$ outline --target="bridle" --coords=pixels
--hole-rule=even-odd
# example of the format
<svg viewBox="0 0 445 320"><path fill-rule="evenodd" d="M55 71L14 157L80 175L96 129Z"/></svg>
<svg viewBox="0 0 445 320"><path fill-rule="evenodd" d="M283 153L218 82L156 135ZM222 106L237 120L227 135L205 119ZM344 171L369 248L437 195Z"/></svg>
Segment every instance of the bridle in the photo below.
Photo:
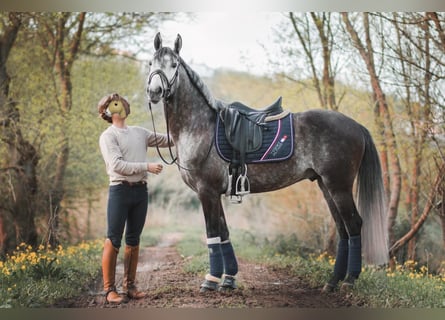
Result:
<svg viewBox="0 0 445 320"><path fill-rule="evenodd" d="M174 156L171 148L170 131L168 117L168 112L166 107L165 109L165 103L170 99L172 92L172 88L175 84L178 77L180 63L178 62L176 69L173 76L171 80L168 79L165 73L162 69L157 69L150 73L148 80L148 86L146 92L148 96L148 89L154 76L158 75L160 77L162 86L162 92L161 97L163 101L164 105L164 110L166 119L168 146L170 156L172 160L168 161L163 157L159 149L159 144L157 138L157 133L154 120L151 103L149 97L148 97L149 105L149 109L152 121L155 138L156 149L158 154L162 160L165 164L170 165L177 163L177 156Z"/></svg>
<svg viewBox="0 0 445 320"><path fill-rule="evenodd" d="M158 75L160 77L162 86L162 93L161 98L168 101L168 100L171 96L172 92L172 88L174 84L175 84L178 77L180 63L178 60L177 65L174 74L171 80L168 80L168 79L165 73L162 69L157 69L150 73L148 81L148 86L149 86L154 76Z"/></svg>
<svg viewBox="0 0 445 320"><path fill-rule="evenodd" d="M166 125L168 144L169 153L172 160L168 161L163 157L159 149L159 146L157 138L157 133L156 129L151 105L150 98L148 97L149 104L149 109L152 121L153 129L155 137L156 149L158 154L161 159L165 164L170 165L176 164L179 168L188 171L197 170L199 169L190 169L182 166L178 161L177 156L173 155L171 145L170 134L170 130L168 118L168 111L164 104L168 103L172 95L172 88L175 84L178 78L180 64L182 60L178 59L176 69L173 76L171 80L168 79L165 73L162 69L157 69L150 73L148 80L148 86L146 92L148 96L148 88L154 76L157 75L160 77L162 86L162 92L161 97L163 101L164 105L164 112L166 120ZM212 138L212 142L205 158L206 160L209 156L214 143L214 141ZM177 102L175 99L175 105Z"/></svg>

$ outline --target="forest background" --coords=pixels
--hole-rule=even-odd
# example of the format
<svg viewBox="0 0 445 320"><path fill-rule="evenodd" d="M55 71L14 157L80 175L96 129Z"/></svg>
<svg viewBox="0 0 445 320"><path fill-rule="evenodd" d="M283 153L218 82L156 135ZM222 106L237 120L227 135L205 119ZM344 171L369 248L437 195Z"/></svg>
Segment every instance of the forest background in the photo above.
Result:
<svg viewBox="0 0 445 320"><path fill-rule="evenodd" d="M129 124L153 129L144 92L148 62L139 58L141 53L152 54L152 39L162 21L192 18L178 13L0 12L0 253L3 257L23 242L29 245L71 243L104 236L107 178L98 146L99 135L108 125L97 116L96 102L106 94L116 91L127 97L132 106ZM282 95L285 108L294 112L315 108L336 110L351 116L370 130L379 149L388 204L388 223L391 256L401 263L408 260L420 261L432 270L444 269L445 251L445 211L444 207L445 139L444 110L445 68L445 14L440 12L387 13L283 12L284 21L276 26L276 40L282 53L269 56L272 73L262 76L205 66L196 66L215 97L225 101L238 100L260 109ZM335 226L320 191L314 183L305 181L280 191L249 196L240 207L225 202L229 225L265 237L293 235L301 245L313 250L335 252ZM203 218L197 197L180 180L177 169L171 165L161 176L149 178L150 205L148 227L155 226L154 216L159 220L180 220L203 224ZM153 112L158 131L165 131L163 112L160 107ZM152 149L147 156L151 161L160 161Z"/></svg>

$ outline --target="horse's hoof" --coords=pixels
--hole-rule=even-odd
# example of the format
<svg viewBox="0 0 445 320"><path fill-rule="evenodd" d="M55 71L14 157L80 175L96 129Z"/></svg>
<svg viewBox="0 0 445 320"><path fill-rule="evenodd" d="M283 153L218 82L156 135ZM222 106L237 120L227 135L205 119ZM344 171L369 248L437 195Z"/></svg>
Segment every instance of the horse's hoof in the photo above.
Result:
<svg viewBox="0 0 445 320"><path fill-rule="evenodd" d="M347 282L343 282L341 286L340 291L343 294L347 294L352 292L353 288L353 283Z"/></svg>
<svg viewBox="0 0 445 320"><path fill-rule="evenodd" d="M223 293L229 293L235 290L234 288L228 287L219 287L218 292Z"/></svg>
<svg viewBox="0 0 445 320"><path fill-rule="evenodd" d="M218 289L218 283L213 281L206 280L201 284L200 289L200 293L204 293L208 292L217 291Z"/></svg>
<svg viewBox="0 0 445 320"><path fill-rule="evenodd" d="M225 275L218 289L219 292L228 292L232 291L237 288L235 280L235 277L227 275Z"/></svg>
<svg viewBox="0 0 445 320"><path fill-rule="evenodd" d="M326 283L322 289L321 292L324 293L329 293L334 292L335 288L335 286L329 283Z"/></svg>

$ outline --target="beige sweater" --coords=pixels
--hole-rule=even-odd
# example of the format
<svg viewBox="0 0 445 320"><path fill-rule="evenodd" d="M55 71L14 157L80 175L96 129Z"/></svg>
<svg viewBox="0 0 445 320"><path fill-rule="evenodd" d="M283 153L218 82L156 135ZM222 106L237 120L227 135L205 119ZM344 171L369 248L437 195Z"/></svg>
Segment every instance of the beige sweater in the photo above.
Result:
<svg viewBox="0 0 445 320"><path fill-rule="evenodd" d="M141 127L133 126L127 126L127 128L123 129L110 125L101 135L99 141L100 149L106 165L106 170L110 180L110 185L115 185L124 180L131 182L136 182L146 180L148 174L147 169L147 148L156 146L156 140L159 147L168 147L168 140L166 134L156 134L156 139L153 132Z"/></svg>

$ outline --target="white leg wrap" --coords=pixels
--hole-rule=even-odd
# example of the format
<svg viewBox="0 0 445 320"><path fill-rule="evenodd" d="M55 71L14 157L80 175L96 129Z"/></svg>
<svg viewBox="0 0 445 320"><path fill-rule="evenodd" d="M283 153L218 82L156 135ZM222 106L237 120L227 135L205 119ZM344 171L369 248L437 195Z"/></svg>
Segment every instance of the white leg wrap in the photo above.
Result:
<svg viewBox="0 0 445 320"><path fill-rule="evenodd" d="M221 243L221 237L216 237L212 238L207 238L207 244L217 244Z"/></svg>
<svg viewBox="0 0 445 320"><path fill-rule="evenodd" d="M211 274L206 274L205 278L206 280L219 283L221 280L220 278L210 275Z"/></svg>

